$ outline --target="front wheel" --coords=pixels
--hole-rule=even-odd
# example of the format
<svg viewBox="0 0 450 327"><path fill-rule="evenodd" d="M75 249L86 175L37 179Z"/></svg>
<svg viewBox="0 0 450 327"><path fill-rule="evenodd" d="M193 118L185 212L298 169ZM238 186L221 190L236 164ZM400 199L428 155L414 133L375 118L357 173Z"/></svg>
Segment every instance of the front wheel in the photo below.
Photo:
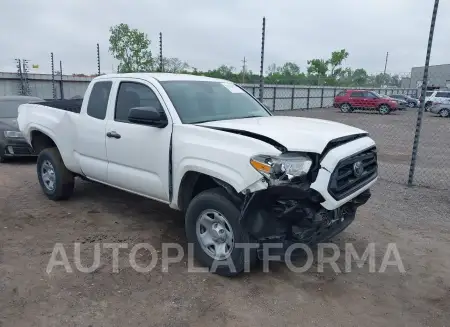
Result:
<svg viewBox="0 0 450 327"><path fill-rule="evenodd" d="M351 106L347 103L345 103L341 105L340 108L341 112L346 113L351 112L352 110Z"/></svg>
<svg viewBox="0 0 450 327"><path fill-rule="evenodd" d="M74 187L74 176L65 166L57 148L47 148L40 152L37 161L37 173L39 182L43 191L49 199L56 201L61 200L66 200L72 195Z"/></svg>
<svg viewBox="0 0 450 327"><path fill-rule="evenodd" d="M444 118L446 118L450 116L450 112L449 109L445 109L447 108L443 109L439 112L439 115Z"/></svg>
<svg viewBox="0 0 450 327"><path fill-rule="evenodd" d="M245 245L250 243L250 237L240 224L240 211L232 201L230 200L226 191L220 188L216 188L207 190L197 195L191 202L188 207L185 218L185 225L188 242L194 244L194 257L202 264L208 267L211 272L224 276L232 276L237 275L243 271L246 267L250 267L256 260L256 249L244 250Z"/></svg>
<svg viewBox="0 0 450 327"><path fill-rule="evenodd" d="M384 115L389 114L391 110L389 106L387 105L381 105L378 110L380 114Z"/></svg>

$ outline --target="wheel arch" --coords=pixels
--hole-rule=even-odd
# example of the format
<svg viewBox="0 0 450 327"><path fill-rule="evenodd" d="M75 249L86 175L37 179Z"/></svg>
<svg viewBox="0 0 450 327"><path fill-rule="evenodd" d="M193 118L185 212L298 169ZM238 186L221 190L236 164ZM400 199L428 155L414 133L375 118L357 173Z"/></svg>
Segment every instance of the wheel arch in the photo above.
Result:
<svg viewBox="0 0 450 327"><path fill-rule="evenodd" d="M178 189L178 194L176 198L177 202L177 206L180 211L185 211L194 197L205 190L219 187L225 190L229 196L232 201L237 204L240 204L242 197L236 190L236 189L227 182L223 180L213 176L200 172L192 170L188 170L182 177L180 185Z"/></svg>
<svg viewBox="0 0 450 327"><path fill-rule="evenodd" d="M33 148L37 155L38 154L43 150L46 148L54 147L58 148L56 143L53 138L46 133L38 129L33 129L30 133L30 143Z"/></svg>

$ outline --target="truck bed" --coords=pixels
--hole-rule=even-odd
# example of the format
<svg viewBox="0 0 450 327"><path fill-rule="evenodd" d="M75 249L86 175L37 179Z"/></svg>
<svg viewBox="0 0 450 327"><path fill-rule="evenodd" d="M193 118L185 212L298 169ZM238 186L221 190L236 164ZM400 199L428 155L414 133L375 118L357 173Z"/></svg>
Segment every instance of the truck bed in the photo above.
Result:
<svg viewBox="0 0 450 327"><path fill-rule="evenodd" d="M38 102L34 104L36 104L63 110L68 111L79 114L81 110L83 99L70 99L66 100L53 100Z"/></svg>

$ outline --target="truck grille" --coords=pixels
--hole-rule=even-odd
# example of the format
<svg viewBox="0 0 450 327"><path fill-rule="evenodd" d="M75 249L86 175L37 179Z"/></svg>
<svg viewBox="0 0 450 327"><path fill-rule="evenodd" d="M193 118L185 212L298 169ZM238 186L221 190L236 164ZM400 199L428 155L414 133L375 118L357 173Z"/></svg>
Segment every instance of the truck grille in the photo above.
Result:
<svg viewBox="0 0 450 327"><path fill-rule="evenodd" d="M11 147L13 151L14 152L10 154L19 155L33 155L34 153L32 148L28 146L17 145L13 145L13 146L8 146L8 149ZM9 152L11 152L10 150Z"/></svg>
<svg viewBox="0 0 450 327"><path fill-rule="evenodd" d="M328 192L337 200L340 200L352 194L376 178L378 173L377 168L377 155L376 148L374 147L346 158L339 162L331 176L328 188Z"/></svg>

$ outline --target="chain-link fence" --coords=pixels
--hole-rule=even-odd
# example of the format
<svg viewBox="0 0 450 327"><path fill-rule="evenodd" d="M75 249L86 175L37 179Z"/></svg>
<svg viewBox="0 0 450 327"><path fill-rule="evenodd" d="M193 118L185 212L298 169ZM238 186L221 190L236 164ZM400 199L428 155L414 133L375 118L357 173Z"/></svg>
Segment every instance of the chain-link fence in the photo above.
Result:
<svg viewBox="0 0 450 327"><path fill-rule="evenodd" d="M342 91L352 89L359 89L355 87L323 87L307 86L285 85L264 85L263 103L272 111L288 110L309 109L331 107L337 94ZM417 97L417 89L405 88L363 88L361 89L374 91L381 95L389 95L396 94ZM257 98L259 98L259 86L255 84L241 84L242 87Z"/></svg>

